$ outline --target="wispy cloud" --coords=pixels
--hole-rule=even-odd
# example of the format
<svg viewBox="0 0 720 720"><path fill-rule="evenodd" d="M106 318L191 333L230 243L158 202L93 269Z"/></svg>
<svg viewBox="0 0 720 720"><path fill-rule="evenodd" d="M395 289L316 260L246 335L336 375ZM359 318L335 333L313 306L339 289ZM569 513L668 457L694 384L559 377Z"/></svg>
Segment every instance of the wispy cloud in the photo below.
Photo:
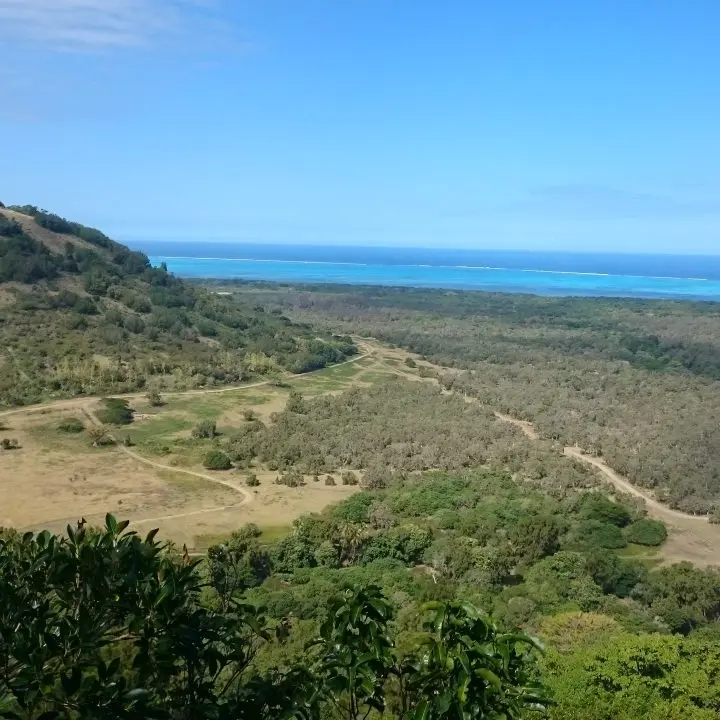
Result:
<svg viewBox="0 0 720 720"><path fill-rule="evenodd" d="M218 19L215 15L219 0L0 0L0 40L10 39L43 44L47 47L70 51L84 51L96 49L140 47L197 30L197 23L217 27Z"/></svg>

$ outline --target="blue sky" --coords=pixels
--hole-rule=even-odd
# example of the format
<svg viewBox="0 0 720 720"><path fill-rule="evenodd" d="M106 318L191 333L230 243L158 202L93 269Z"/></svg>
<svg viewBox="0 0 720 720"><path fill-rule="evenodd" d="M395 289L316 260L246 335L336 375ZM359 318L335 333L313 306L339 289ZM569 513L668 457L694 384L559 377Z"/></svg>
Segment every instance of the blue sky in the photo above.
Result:
<svg viewBox="0 0 720 720"><path fill-rule="evenodd" d="M0 174L0 199L7 203L31 202L104 229L120 239L230 239L249 242L720 253L720 3L715 0L490 1L384 0L0 0L0 124L3 170Z"/></svg>

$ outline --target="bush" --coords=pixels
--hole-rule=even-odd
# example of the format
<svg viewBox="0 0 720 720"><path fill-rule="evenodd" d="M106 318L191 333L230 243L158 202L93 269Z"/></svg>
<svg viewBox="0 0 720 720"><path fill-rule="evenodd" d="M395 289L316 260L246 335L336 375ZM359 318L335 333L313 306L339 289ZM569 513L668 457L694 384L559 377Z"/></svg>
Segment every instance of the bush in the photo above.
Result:
<svg viewBox="0 0 720 720"><path fill-rule="evenodd" d="M149 391L146 395L147 400L151 407L159 407L165 404L163 399L159 392L155 391Z"/></svg>
<svg viewBox="0 0 720 720"><path fill-rule="evenodd" d="M296 389L291 389L286 406L286 411L304 415L305 409L305 404L302 396Z"/></svg>
<svg viewBox="0 0 720 720"><path fill-rule="evenodd" d="M260 485L260 482L256 474L249 474L246 480L246 485L249 487L256 487Z"/></svg>
<svg viewBox="0 0 720 720"><path fill-rule="evenodd" d="M73 434L77 434L83 432L85 428L84 424L79 420L75 418L69 418L62 421L58 425L58 430L62 432Z"/></svg>
<svg viewBox="0 0 720 720"><path fill-rule="evenodd" d="M623 527L629 524L632 518L630 513L627 508L611 500L601 493L596 492L592 492L585 495L582 500L580 508L580 513L581 517L590 520L598 521L602 523L609 523L619 527Z"/></svg>
<svg viewBox="0 0 720 720"><path fill-rule="evenodd" d="M114 441L104 428L100 427L92 427L88 429L88 435L90 438L94 447L99 447L113 445Z"/></svg>
<svg viewBox="0 0 720 720"><path fill-rule="evenodd" d="M324 483L327 486L335 486L336 482L333 476L328 474L325 478Z"/></svg>
<svg viewBox="0 0 720 720"><path fill-rule="evenodd" d="M97 417L103 424L124 425L130 424L133 420L134 410L128 407L128 401L118 398L104 398L102 401L106 407L97 413Z"/></svg>
<svg viewBox="0 0 720 720"><path fill-rule="evenodd" d="M13 450L20 449L20 445L18 439L11 439L5 438L0 441L0 446L4 450Z"/></svg>
<svg viewBox="0 0 720 720"><path fill-rule="evenodd" d="M628 542L648 546L658 546L665 542L667 538L667 531L665 525L659 521L648 519L640 519L629 525L625 530L625 537Z"/></svg>
<svg viewBox="0 0 720 720"><path fill-rule="evenodd" d="M243 418L247 421L251 421L257 418L256 412L251 409L245 409L242 413Z"/></svg>
<svg viewBox="0 0 720 720"><path fill-rule="evenodd" d="M216 428L216 422L214 421L207 420L199 423L192 431L192 437L198 439L210 439L215 437L217 433Z"/></svg>
<svg viewBox="0 0 720 720"><path fill-rule="evenodd" d="M276 484L280 484L289 487L299 487L305 485L304 476L299 472L295 470L291 470L279 476L276 480Z"/></svg>
<svg viewBox="0 0 720 720"><path fill-rule="evenodd" d="M359 484L358 478L354 472L350 471L344 471L341 476L341 481L343 485L354 486Z"/></svg>
<svg viewBox="0 0 720 720"><path fill-rule="evenodd" d="M232 468L232 463L227 454L219 450L215 450L206 454L203 460L203 464L206 469L213 470L228 470Z"/></svg>
<svg viewBox="0 0 720 720"><path fill-rule="evenodd" d="M405 365L411 368L416 368L417 366L416 362L411 358L407 357L404 362L405 362Z"/></svg>
<svg viewBox="0 0 720 720"><path fill-rule="evenodd" d="M607 549L617 549L627 546L627 541L620 530L617 526L609 523L588 523L586 527L587 531L587 543L589 547L597 546Z"/></svg>

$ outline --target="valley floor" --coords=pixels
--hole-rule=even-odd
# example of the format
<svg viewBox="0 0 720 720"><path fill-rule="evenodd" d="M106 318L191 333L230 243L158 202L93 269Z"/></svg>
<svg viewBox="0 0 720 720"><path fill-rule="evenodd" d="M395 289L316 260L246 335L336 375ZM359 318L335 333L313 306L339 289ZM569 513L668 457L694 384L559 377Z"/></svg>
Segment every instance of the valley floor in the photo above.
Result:
<svg viewBox="0 0 720 720"><path fill-rule="evenodd" d="M59 435L55 429L61 420L82 415L86 422L98 424L95 411L99 398L84 397L0 412L0 420L12 424L2 433L18 439L22 449L4 452L8 462L0 478L0 489L4 499L0 525L36 530L44 527L57 532L82 516L92 523L101 520L107 510L131 519L140 531L159 525L165 536L198 549L250 521L271 532L282 531L297 517L339 501L356 491L357 487L309 482L298 489L273 483L278 473L262 467L251 469L261 482L257 489L245 486L247 473L205 471L191 452L171 451L162 442L187 436L195 420L216 417L220 428L238 421L241 411L250 410L264 421L284 408L289 390L263 381L236 387L168 393L161 412L145 406L142 394L126 395L138 412L132 428L134 448L122 444L122 430L114 431L118 442L110 448L94 448L77 436ZM611 469L601 458L586 454L579 448L565 447L564 456L589 465L616 490L643 499L649 515L665 522L671 531L661 554L666 562L686 560L699 565L720 564L720 526L709 523L707 517L690 515L667 507ZM439 373L453 372L368 338L357 339L363 354L347 362L314 373L288 377L288 384L310 397L369 385L391 374L413 381L436 383L435 377L422 377L404 362L409 358ZM529 440L540 441L532 424L495 411L497 420L515 425Z"/></svg>

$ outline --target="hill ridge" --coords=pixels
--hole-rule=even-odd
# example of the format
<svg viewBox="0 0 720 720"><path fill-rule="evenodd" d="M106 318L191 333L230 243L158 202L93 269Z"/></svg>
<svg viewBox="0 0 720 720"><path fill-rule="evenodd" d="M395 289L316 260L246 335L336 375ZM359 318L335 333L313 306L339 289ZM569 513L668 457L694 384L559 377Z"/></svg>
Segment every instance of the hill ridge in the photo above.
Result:
<svg viewBox="0 0 720 720"><path fill-rule="evenodd" d="M145 254L130 249L99 231L30 205L0 207L0 303L4 310L0 323L0 407L16 406L52 398L78 395L202 387L235 383L256 376L274 376L282 371L305 372L344 360L358 352L350 338L318 333L308 325L291 323L284 315L194 286L168 273L166 267L153 268Z"/></svg>

